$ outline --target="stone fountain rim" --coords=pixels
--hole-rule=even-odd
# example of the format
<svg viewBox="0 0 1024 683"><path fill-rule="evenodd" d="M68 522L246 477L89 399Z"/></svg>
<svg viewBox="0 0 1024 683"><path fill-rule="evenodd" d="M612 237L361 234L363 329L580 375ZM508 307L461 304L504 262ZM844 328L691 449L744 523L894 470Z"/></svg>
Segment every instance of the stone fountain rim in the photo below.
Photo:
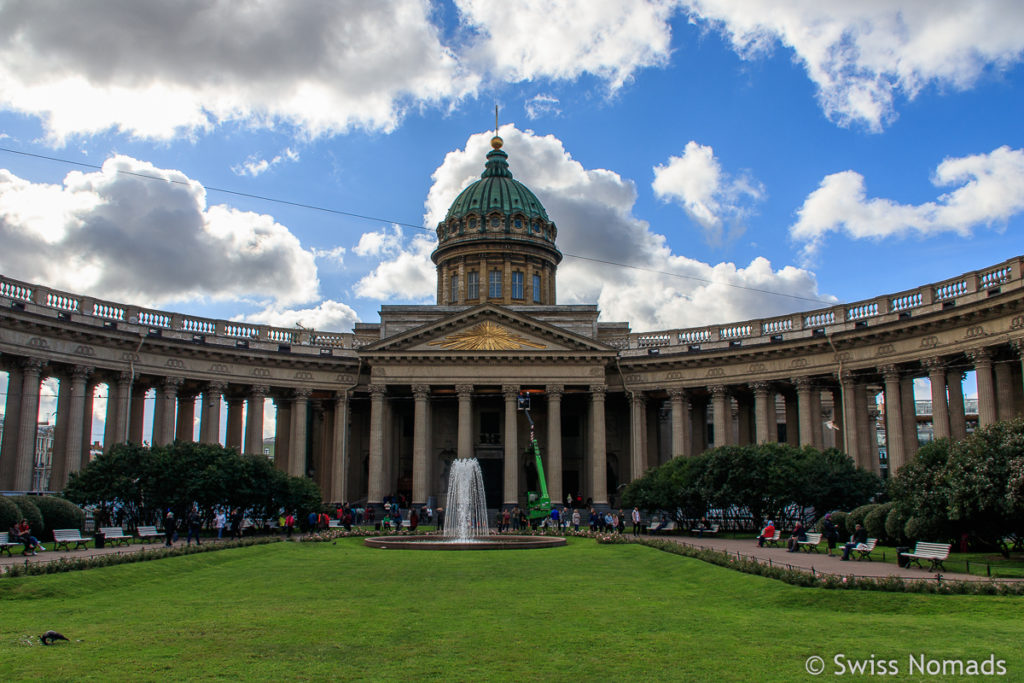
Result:
<svg viewBox="0 0 1024 683"><path fill-rule="evenodd" d="M545 548L565 546L567 540L563 537L539 536L518 536L514 535L502 536L496 535L483 537L479 540L463 542L448 540L443 536L434 534L411 536L381 536L364 538L364 546L382 549L433 550L509 550Z"/></svg>

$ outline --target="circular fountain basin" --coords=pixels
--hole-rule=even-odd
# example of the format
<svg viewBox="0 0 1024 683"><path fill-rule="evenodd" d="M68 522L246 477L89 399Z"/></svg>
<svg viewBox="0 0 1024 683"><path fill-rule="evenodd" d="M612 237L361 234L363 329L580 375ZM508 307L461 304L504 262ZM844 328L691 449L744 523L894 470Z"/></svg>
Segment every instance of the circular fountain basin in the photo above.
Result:
<svg viewBox="0 0 1024 683"><path fill-rule="evenodd" d="M549 548L566 545L566 539L561 537L535 536L486 536L468 540L449 539L440 535L420 535L418 536L391 536L369 537L363 540L365 546L383 549L428 550L503 550Z"/></svg>

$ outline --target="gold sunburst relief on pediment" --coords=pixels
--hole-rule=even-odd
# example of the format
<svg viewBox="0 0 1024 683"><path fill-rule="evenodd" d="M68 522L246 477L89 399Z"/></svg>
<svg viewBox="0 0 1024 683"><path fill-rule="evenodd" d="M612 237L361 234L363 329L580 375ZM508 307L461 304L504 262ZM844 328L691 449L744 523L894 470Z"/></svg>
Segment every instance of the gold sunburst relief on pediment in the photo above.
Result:
<svg viewBox="0 0 1024 683"><path fill-rule="evenodd" d="M487 321L478 324L467 330L447 336L441 340L430 342L430 346L437 346L450 350L478 350L482 351L499 350L517 350L525 348L534 348L539 349L546 348L545 344L535 343L494 322Z"/></svg>

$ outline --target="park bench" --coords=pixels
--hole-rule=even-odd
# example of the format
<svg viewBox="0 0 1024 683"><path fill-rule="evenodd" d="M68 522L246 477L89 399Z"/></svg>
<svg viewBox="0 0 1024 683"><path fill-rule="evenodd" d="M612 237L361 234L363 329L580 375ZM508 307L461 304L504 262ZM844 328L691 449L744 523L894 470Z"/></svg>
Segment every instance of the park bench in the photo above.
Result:
<svg viewBox="0 0 1024 683"><path fill-rule="evenodd" d="M857 545L852 548L853 552L857 553L856 560L865 559L872 561L871 554L875 548L877 543L877 538L868 538L866 542Z"/></svg>
<svg viewBox="0 0 1024 683"><path fill-rule="evenodd" d="M708 528L694 527L690 530L692 535L696 535L700 537L705 536L714 536L718 534L720 526L717 524L711 524Z"/></svg>
<svg viewBox="0 0 1024 683"><path fill-rule="evenodd" d="M917 542L912 553L900 553L901 556L909 558L910 562L914 563L923 569L920 560L929 560L930 564L928 571L933 571L940 568L945 571L945 568L942 563L947 559L951 549L951 544L936 543L928 542Z"/></svg>
<svg viewBox="0 0 1024 683"><path fill-rule="evenodd" d="M6 552L8 556L11 556L11 548L23 544L18 540L13 540L9 539L9 532L0 532L0 554Z"/></svg>
<svg viewBox="0 0 1024 683"><path fill-rule="evenodd" d="M158 532L156 526L138 526L136 533L140 541L145 542L154 541L158 541L165 535L161 532Z"/></svg>
<svg viewBox="0 0 1024 683"><path fill-rule="evenodd" d="M106 543L122 545L129 545L133 537L125 534L123 528L119 527L99 527L99 533L103 535Z"/></svg>
<svg viewBox="0 0 1024 683"><path fill-rule="evenodd" d="M80 531L76 529L55 529L53 533L55 544L55 550L59 550L63 546L66 551L71 551L70 543L75 543L75 550L82 548L88 548L88 539L82 537Z"/></svg>
<svg viewBox="0 0 1024 683"><path fill-rule="evenodd" d="M777 547L781 540L782 531L780 529L776 529L772 537L770 538L766 538L764 542L766 546Z"/></svg>
<svg viewBox="0 0 1024 683"><path fill-rule="evenodd" d="M808 540L804 541L797 541L798 548L810 552L819 552L818 547L822 540L823 534L819 533L810 532L806 534Z"/></svg>
<svg viewBox="0 0 1024 683"><path fill-rule="evenodd" d="M668 532L673 531L677 528L674 521L669 521L662 525L659 521L659 523L650 527L648 533L651 534L661 532Z"/></svg>

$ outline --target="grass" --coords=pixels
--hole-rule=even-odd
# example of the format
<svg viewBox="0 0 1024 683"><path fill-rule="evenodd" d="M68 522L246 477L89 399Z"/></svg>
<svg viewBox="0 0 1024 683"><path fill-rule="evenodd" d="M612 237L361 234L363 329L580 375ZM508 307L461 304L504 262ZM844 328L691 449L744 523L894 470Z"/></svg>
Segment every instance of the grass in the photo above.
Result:
<svg viewBox="0 0 1024 683"><path fill-rule="evenodd" d="M6 680L402 680L528 681L533 680L806 680L805 659L819 654L832 674L834 656L896 659L905 673L911 654L938 659L1005 659L1009 680L1024 680L1020 598L915 595L797 588L635 545L600 546L589 540L572 538L566 548L501 552L382 551L364 548L359 539L341 539L336 543L283 543L77 572L0 581L0 676ZM43 649L34 637L53 627L73 640Z"/></svg>

